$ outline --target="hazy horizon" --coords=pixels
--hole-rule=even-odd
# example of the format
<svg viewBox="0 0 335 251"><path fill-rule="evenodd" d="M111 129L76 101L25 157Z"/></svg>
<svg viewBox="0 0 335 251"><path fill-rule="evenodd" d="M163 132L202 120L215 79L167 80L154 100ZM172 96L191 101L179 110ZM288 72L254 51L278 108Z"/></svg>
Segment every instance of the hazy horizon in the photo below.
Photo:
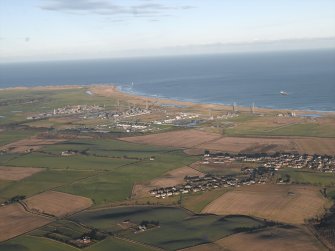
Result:
<svg viewBox="0 0 335 251"><path fill-rule="evenodd" d="M3 0L0 4L0 62L38 61L105 58L160 56L165 55L200 54L213 53L291 50L302 49L335 48L335 17L333 13L335 2L328 0L313 1L309 0L304 1L296 0L291 1L271 2L263 0L250 1L242 0L227 2L212 0L207 1L193 0L176 1L156 0L74 0L70 1L60 0L31 0L23 1L13 0L9 1Z"/></svg>

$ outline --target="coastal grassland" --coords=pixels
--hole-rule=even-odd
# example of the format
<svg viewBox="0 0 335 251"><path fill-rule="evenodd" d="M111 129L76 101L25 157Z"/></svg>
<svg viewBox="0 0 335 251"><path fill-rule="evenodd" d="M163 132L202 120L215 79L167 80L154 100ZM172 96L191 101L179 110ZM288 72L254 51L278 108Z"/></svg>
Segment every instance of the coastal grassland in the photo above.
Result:
<svg viewBox="0 0 335 251"><path fill-rule="evenodd" d="M168 171L190 164L198 159L197 157L185 155L182 151L174 151L176 152L163 153L155 155L155 161L145 160L141 161L104 172L97 176L73 183L62 187L56 190L92 198L95 204L99 204L124 200L130 198L133 186L135 183L148 181L162 175Z"/></svg>
<svg viewBox="0 0 335 251"><path fill-rule="evenodd" d="M292 183L301 184L308 184L322 186L334 186L335 184L335 174L333 173L324 173L308 169L300 169L286 168L280 170L279 173L282 176L288 175L290 176L290 180Z"/></svg>
<svg viewBox="0 0 335 251"><path fill-rule="evenodd" d="M71 217L75 220L102 230L111 232L130 239L169 250L174 250L185 247L197 245L214 241L228 235L254 228L266 226L264 221L254 219L249 217L237 216L220 217L213 215L194 215L184 209L171 207L158 207L135 206L131 207L123 207L108 209L96 210L83 212ZM150 221L159 221L159 228L155 228L151 230L136 234L131 230L123 230L117 225L126 219L133 223L138 224L145 220Z"/></svg>
<svg viewBox="0 0 335 251"><path fill-rule="evenodd" d="M71 183L78 179L82 179L86 177L94 175L94 172L90 171L83 171L61 170L45 170L45 171L37 173L25 179L19 181L15 181L6 183L0 187L0 201L4 201L8 199L17 195L24 195L28 197L38 193Z"/></svg>
<svg viewBox="0 0 335 251"><path fill-rule="evenodd" d="M4 90L0 91L0 97L7 105L3 105L1 109L5 111L10 111L14 108L18 110L17 108L21 108L20 111L25 112L44 112L51 111L55 108L62 107L68 105L73 105L94 104L101 105L105 104L107 106L116 104L116 100L112 97L105 97L94 95L90 95L85 92L90 88L88 87L81 87L77 86L72 88L71 87L59 88L29 88L22 90Z"/></svg>
<svg viewBox="0 0 335 251"><path fill-rule="evenodd" d="M226 192L230 190L229 189L222 188L209 191L205 191L186 195L182 197L182 201L181 203L183 207L195 213L201 213L201 212L207 205L221 196Z"/></svg>
<svg viewBox="0 0 335 251"><path fill-rule="evenodd" d="M1 101L0 110L0 125L3 125L13 123L23 123L27 122L27 125L34 127L45 127L54 126L61 129L67 122L65 121L44 119L36 121L27 120L27 117L42 113L52 113L53 109L63 107L69 105L99 105L104 106L108 109L113 109L118 101L112 97L104 97L96 95L90 95L85 92L90 89L87 87L76 87L54 88L45 87L41 88L33 88L4 90L0 90L0 97ZM77 118L74 123L80 124L84 121Z"/></svg>

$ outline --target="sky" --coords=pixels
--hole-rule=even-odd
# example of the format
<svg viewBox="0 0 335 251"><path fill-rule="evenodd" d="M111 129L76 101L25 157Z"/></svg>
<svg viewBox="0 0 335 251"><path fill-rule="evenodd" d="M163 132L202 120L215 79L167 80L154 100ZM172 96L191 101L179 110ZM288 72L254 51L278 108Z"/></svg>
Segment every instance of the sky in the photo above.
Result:
<svg viewBox="0 0 335 251"><path fill-rule="evenodd" d="M0 62L55 60L144 56L202 53L237 52L266 50L320 48L335 48L335 0L192 0L0 0Z"/></svg>

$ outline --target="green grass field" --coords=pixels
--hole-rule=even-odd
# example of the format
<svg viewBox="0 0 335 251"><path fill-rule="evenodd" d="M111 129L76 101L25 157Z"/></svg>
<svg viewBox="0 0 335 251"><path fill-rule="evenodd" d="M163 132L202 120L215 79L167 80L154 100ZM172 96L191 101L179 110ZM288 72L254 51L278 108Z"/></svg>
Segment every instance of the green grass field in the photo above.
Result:
<svg viewBox="0 0 335 251"><path fill-rule="evenodd" d="M309 184L323 186L334 186L335 184L335 175L331 173L324 173L313 171L314 170L299 169L285 168L287 169L280 170L279 173L283 176L287 174L290 175L291 182L299 184Z"/></svg>
<svg viewBox="0 0 335 251"><path fill-rule="evenodd" d="M226 192L229 190L225 188L220 188L222 189L218 189L196 193L188 194L182 197L182 206L189 210L190 210L196 213L201 213L202 209L204 209L207 205L213 201L218 198Z"/></svg>
<svg viewBox="0 0 335 251"><path fill-rule="evenodd" d="M109 251L113 250L124 251L147 251L154 250L147 246L143 246L138 244L136 244L110 237L92 246L85 249L85 251Z"/></svg>
<svg viewBox="0 0 335 251"><path fill-rule="evenodd" d="M27 138L36 134L37 134L37 132L33 130L8 130L0 132L0 146L8 144L22 139Z"/></svg>
<svg viewBox="0 0 335 251"><path fill-rule="evenodd" d="M39 237L26 235L6 242L0 243L0 250L3 251L77 251L81 250L90 251L109 251L113 250L122 251L144 251L151 250L149 247L127 242L125 241L109 237L102 241L92 245L84 249L75 248L75 247L56 241L42 237Z"/></svg>
<svg viewBox="0 0 335 251"><path fill-rule="evenodd" d="M335 202L335 187L330 187L332 188L328 188L327 191L327 196Z"/></svg>
<svg viewBox="0 0 335 251"><path fill-rule="evenodd" d="M44 251L48 250L57 251L78 251L79 249L73 247L66 244L49 239L41 237L31 236L25 235L6 242L0 243L0 250L3 251Z"/></svg>
<svg viewBox="0 0 335 251"><path fill-rule="evenodd" d="M7 162L8 165L22 167L26 166L39 167L43 167L53 169L59 169L82 170L110 170L117 167L135 162L137 160L118 158L99 157L93 156L77 155L69 156L51 155L46 153L36 152L32 152L34 153L23 155L20 157L14 159Z"/></svg>
<svg viewBox="0 0 335 251"><path fill-rule="evenodd" d="M83 234L90 232L90 229L84 227L80 225L70 221L64 220L58 220L40 228L40 229L33 231L30 235L41 237L44 237L46 234L55 232L56 230L59 235L64 237L64 240L69 239L76 239L80 238Z"/></svg>
<svg viewBox="0 0 335 251"><path fill-rule="evenodd" d="M48 152L55 154L60 154L60 152L67 150L87 151L87 154L94 155L110 157L119 157L142 158L149 158L150 156L164 152L176 150L172 148L151 146L138 144L117 140L102 139L97 140L82 140L70 141L58 144L52 145L47 146L43 148L43 151Z"/></svg>
<svg viewBox="0 0 335 251"><path fill-rule="evenodd" d="M126 200L131 194L132 188L134 183L146 181L159 176L170 170L190 164L199 158L185 155L181 150L143 145L114 140L76 140L43 147L39 151L28 154L14 155L10 158L4 158L1 162L6 165L10 166L31 167L45 167L47 171L32 176L21 181L18 181L3 187L0 186L0 198L5 199L20 194L29 196L51 188L60 191L91 198L96 205L111 202ZM75 150L80 152L85 151L85 154L79 154L71 156L60 156L61 152L67 150ZM148 160L152 156L156 156L154 161ZM92 177L82 180L80 178L92 176Z"/></svg>
<svg viewBox="0 0 335 251"><path fill-rule="evenodd" d="M0 200L4 201L5 200L14 196L19 195L24 195L29 196L60 186L71 183L76 180L81 179L94 174L93 172L89 171L81 171L81 172L69 170L65 171L50 170L46 170L33 175L25 179L18 181L9 182L1 186L0 187Z"/></svg>
<svg viewBox="0 0 335 251"><path fill-rule="evenodd" d="M242 228L250 228L264 226L264 222L247 217L240 216L222 217L211 215L192 215L187 211L180 208L168 207L123 207L84 212L70 218L75 220L102 230L117 233L121 236L151 245L161 247L168 250L174 250L203 243L214 241L230 234L245 230L247 230ZM153 221L159 221L160 227L152 230L136 234L130 230L122 231L117 224L125 220L129 220L134 223L139 224L142 220Z"/></svg>
<svg viewBox="0 0 335 251"><path fill-rule="evenodd" d="M180 151L176 152L156 155L155 161L146 160L133 164L116 168L110 171L105 172L100 175L62 187L56 190L60 191L92 198L95 204L101 204L125 200L130 197L133 185L135 183L147 181L164 174L166 172L191 163L197 160L197 157L187 156Z"/></svg>

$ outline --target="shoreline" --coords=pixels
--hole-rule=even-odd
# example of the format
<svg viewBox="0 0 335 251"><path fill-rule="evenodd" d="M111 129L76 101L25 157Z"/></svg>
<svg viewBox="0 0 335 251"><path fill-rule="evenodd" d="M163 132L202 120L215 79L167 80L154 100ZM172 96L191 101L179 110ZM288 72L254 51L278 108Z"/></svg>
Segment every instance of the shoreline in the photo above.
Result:
<svg viewBox="0 0 335 251"><path fill-rule="evenodd" d="M158 97L160 96L155 97L154 95L148 95L134 92L130 92L122 90L117 86L116 87L118 92L124 93L131 96L136 96L146 98L151 98L161 100L171 100L177 102L181 102L190 103L198 105L210 105L228 107L232 107L232 104L217 103L211 102L205 102L189 100L185 100L181 99L164 97ZM280 108L255 106L255 109L262 110L277 111L298 112L314 113L314 114L324 113L328 114L333 112L335 116L335 110L333 111L313 110L306 109L288 108ZM236 105L237 108L242 108L247 110L250 111L250 106Z"/></svg>
<svg viewBox="0 0 335 251"><path fill-rule="evenodd" d="M10 87L0 88L0 91L30 90L56 90L79 89L87 89L96 95L103 96L115 96L121 99L121 98L131 103L132 101L133 103L140 102L140 103L147 102L151 102L151 103L169 106L177 108L178 106L182 106L186 108L197 108L211 110L217 110L232 111L232 105L228 105L220 103L205 103L193 101L181 100L171 98L159 97L155 97L148 95L136 93L128 92L120 89L120 85L116 84L96 83L95 84L81 85L55 85L39 86L41 85L33 86L24 86ZM322 116L329 115L335 115L335 111L322 111L318 110L298 109L293 108L289 109L259 107L255 106L255 113L264 113L279 112L286 113L293 112L299 115L318 115ZM243 106L237 105L236 107L238 112L250 112L250 107Z"/></svg>

